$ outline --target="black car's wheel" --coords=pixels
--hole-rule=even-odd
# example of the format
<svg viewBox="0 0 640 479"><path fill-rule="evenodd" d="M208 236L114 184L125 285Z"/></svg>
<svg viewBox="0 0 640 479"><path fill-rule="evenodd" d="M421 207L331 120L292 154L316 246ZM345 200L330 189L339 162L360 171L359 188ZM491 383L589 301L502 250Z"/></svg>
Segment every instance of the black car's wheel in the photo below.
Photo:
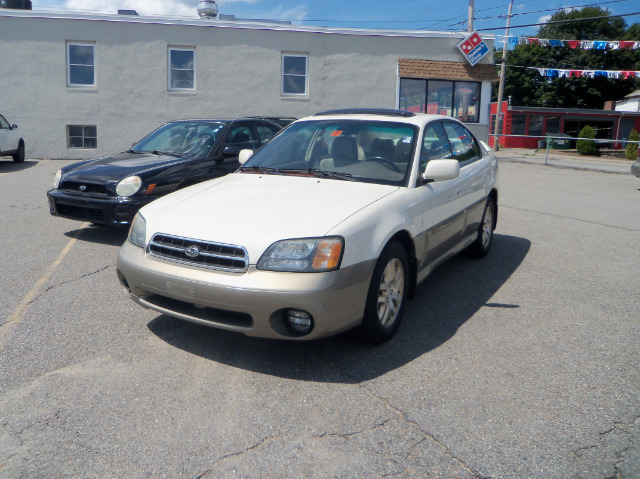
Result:
<svg viewBox="0 0 640 479"><path fill-rule="evenodd" d="M476 240L469 246L467 251L471 256L479 258L486 256L490 249L492 242L495 223L496 206L493 198L488 196L481 223L478 229L478 234Z"/></svg>
<svg viewBox="0 0 640 479"><path fill-rule="evenodd" d="M395 242L391 242L382 252L376 264L368 292L363 320L358 332L362 338L373 343L380 344L390 339L395 333L400 323L404 309L409 284L409 269L407 255L403 247Z"/></svg>
<svg viewBox="0 0 640 479"><path fill-rule="evenodd" d="M18 149L12 156L15 163L20 163L24 162L25 158L25 151L24 142L20 141Z"/></svg>

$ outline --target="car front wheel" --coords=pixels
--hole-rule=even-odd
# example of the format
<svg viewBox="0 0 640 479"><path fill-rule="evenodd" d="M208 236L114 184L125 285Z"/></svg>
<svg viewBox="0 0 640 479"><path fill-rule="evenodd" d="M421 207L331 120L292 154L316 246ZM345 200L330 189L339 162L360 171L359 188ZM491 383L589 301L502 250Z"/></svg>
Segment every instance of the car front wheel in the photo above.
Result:
<svg viewBox="0 0 640 479"><path fill-rule="evenodd" d="M24 162L25 158L25 150L24 143L20 142L19 145L18 150L12 155L14 163L20 163Z"/></svg>
<svg viewBox="0 0 640 479"><path fill-rule="evenodd" d="M481 258L487 255L490 249L492 242L495 223L496 208L494 199L490 196L487 199L484 212L481 223L478 230L478 235L475 241L469 246L468 251L470 255L477 258Z"/></svg>
<svg viewBox="0 0 640 479"><path fill-rule="evenodd" d="M360 336L369 342L380 344L390 339L398 329L404 310L407 294L409 275L408 259L404 248L396 242L391 242L382 252L376 264L368 292L363 321L359 329Z"/></svg>

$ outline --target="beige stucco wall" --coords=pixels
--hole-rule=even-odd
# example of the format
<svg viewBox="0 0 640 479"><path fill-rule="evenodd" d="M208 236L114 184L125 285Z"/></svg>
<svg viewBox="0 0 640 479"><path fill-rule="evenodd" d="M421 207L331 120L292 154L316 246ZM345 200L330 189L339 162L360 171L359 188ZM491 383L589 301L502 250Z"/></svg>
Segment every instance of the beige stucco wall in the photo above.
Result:
<svg viewBox="0 0 640 479"><path fill-rule="evenodd" d="M253 116L257 115L302 117L322 110L352 107L396 108L398 84L397 62L400 57L448 61L464 61L455 47L462 39L462 34L427 32L382 32L274 26L197 20L184 21L116 16L72 16L68 14L43 14L0 10L0 30L2 34L2 59L0 63L0 111L13 123L17 123L27 143L27 156L34 158L84 158L120 151L166 121L180 118ZM95 42L96 88L67 88L66 83L66 41ZM167 86L167 46L196 47L196 92L169 92ZM309 53L309 95L303 98L281 97L281 52ZM89 150L67 149L66 128L67 124L96 125L98 130L98 148ZM481 124L472 127L481 137L489 118L490 82L485 82L482 92ZM481 63L493 62L490 54ZM493 51L493 40L488 38L489 48Z"/></svg>

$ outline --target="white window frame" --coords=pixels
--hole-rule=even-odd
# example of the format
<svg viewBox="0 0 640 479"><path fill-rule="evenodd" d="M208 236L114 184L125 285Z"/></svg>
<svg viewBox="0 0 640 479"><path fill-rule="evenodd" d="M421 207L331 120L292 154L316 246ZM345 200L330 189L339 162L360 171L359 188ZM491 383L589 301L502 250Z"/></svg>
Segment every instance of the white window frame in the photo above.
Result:
<svg viewBox="0 0 640 479"><path fill-rule="evenodd" d="M168 91L177 92L183 91L189 92L196 91L196 55L196 47L173 46L169 46L167 52L167 85ZM176 69L171 67L171 53L174 51L187 51L193 53L193 69ZM176 87L172 87L172 71L193 71L193 86L190 88Z"/></svg>
<svg viewBox="0 0 640 479"><path fill-rule="evenodd" d="M287 52L283 52L281 58L281 95L284 97L309 97L309 53ZM285 73L285 58L289 57L295 57L299 58L301 57L305 59L305 71L304 75L289 74ZM297 93L285 92L285 76L291 76L304 77L304 93Z"/></svg>
<svg viewBox="0 0 640 479"><path fill-rule="evenodd" d="M92 42L68 41L66 43L66 59L67 81L67 87L76 88L95 88L97 84L96 54L96 44ZM89 84L81 83L72 83L71 78L71 66L72 68L70 50L71 46L91 47L93 51L93 64L91 65L93 69L93 83ZM76 65L79 66L88 66L86 65Z"/></svg>

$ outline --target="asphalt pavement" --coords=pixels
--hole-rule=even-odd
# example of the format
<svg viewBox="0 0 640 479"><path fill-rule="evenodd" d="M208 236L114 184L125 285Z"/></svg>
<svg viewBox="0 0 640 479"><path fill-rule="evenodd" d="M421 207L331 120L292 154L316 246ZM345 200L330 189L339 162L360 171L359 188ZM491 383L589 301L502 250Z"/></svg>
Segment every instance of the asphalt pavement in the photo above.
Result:
<svg viewBox="0 0 640 479"><path fill-rule="evenodd" d="M116 277L115 260L127 232L50 216L46 196L57 170L70 161L0 161L0 479L55 478L224 478L269 479L294 478L629 479L640 479L640 335L638 305L640 278L640 177L578 170L585 159L558 158L556 168L544 165L544 155L500 151L499 221L491 253L481 261L460 255L439 266L417 289L397 334L389 343L372 347L347 334L311 342L269 341L180 321L137 306L125 295ZM585 166L611 168L616 162L598 160Z"/></svg>

